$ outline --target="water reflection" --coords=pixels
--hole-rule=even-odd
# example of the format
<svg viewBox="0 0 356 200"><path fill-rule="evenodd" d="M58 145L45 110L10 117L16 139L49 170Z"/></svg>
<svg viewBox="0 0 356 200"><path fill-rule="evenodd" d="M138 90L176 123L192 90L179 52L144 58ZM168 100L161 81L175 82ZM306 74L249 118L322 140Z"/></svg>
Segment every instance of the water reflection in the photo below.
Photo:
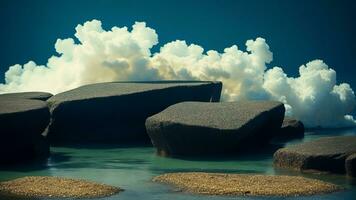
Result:
<svg viewBox="0 0 356 200"><path fill-rule="evenodd" d="M192 200L209 199L216 199L220 200L231 199L271 199L275 200L280 199L301 199L310 200L327 199L331 200L342 199L353 199L356 195L356 190L355 179L346 178L344 175L321 174L308 174L282 169L274 169L272 165L272 157L275 150L281 146L288 145L327 136L342 135L356 135L356 129L345 129L341 130L318 130L308 131L303 139L294 140L286 143L281 142L277 142L259 152L247 153L241 155L229 156L220 156L193 158L167 158L156 156L155 149L149 146L139 147L121 147L114 146L98 148L78 147L56 147L52 148L52 156L47 162L41 163L35 163L8 168L0 167L0 180L7 180L19 177L31 175L48 175L86 179L122 187L125 189L125 192L108 198L100 198L109 200L118 199L128 200L145 199L151 200L156 199L175 199L179 200L188 199ZM175 191L172 187L151 182L152 177L162 173L171 172L181 172L184 171L198 171L217 172L240 173L275 174L279 174L310 177L330 182L346 187L347 190L332 194L312 196L283 198L284 197L224 197L193 195Z"/></svg>

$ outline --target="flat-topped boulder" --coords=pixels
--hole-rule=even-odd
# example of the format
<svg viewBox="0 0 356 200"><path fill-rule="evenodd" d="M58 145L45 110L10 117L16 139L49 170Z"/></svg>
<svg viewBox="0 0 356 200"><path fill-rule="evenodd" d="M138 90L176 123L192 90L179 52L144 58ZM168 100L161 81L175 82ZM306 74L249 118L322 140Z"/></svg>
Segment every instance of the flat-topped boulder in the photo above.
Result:
<svg viewBox="0 0 356 200"><path fill-rule="evenodd" d="M19 93L10 93L0 94L0 98L15 98L30 99L46 101L48 99L53 96L52 94L44 92L21 92Z"/></svg>
<svg viewBox="0 0 356 200"><path fill-rule="evenodd" d="M248 148L255 147L263 143L267 143L269 139L273 137L276 132L281 126L284 116L285 109L282 103L273 101L241 101L237 102L208 103L200 102L185 102L176 104L171 106L159 113L150 117L146 121L146 128L153 144L157 149L158 155L196 155L220 153L229 153Z"/></svg>
<svg viewBox="0 0 356 200"><path fill-rule="evenodd" d="M303 138L304 136L304 126L302 122L294 118L289 117L285 117L282 124L281 128L276 136L277 137L280 139L287 140L285 139Z"/></svg>
<svg viewBox="0 0 356 200"><path fill-rule="evenodd" d="M334 137L327 137L307 142L286 147L278 150L274 155L274 165L277 167L288 168L301 171L320 171L345 174L345 161L347 157L356 152L356 136L336 136Z"/></svg>
<svg viewBox="0 0 356 200"><path fill-rule="evenodd" d="M92 84L84 86L65 92L56 95L48 99L52 116L52 121L49 130L48 137L52 143L58 145L68 143L106 143L149 142L145 127L145 122L146 118L161 111L171 105L184 101L219 101L222 84L221 82L195 81L161 81L157 82L119 82Z"/></svg>
<svg viewBox="0 0 356 200"><path fill-rule="evenodd" d="M43 136L41 135L48 125L50 120L50 113L46 102L38 100L15 98L0 98L0 162L3 163L22 161L24 159L30 159L37 157L47 156L49 152L49 147L44 140Z"/></svg>

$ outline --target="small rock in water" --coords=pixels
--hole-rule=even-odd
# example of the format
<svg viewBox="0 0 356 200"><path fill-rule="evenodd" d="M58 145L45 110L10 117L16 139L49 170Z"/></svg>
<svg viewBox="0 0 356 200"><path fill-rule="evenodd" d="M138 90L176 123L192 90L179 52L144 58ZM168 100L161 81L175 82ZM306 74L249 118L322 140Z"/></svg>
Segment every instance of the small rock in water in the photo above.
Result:
<svg viewBox="0 0 356 200"><path fill-rule="evenodd" d="M274 165L277 167L288 168L308 172L317 171L337 173L345 174L347 170L348 168L352 175L352 165L353 161L352 157L348 160L345 168L345 161L351 154L356 153L356 136L336 136L334 137L327 137L314 140L307 142L286 147L278 150L274 155Z"/></svg>

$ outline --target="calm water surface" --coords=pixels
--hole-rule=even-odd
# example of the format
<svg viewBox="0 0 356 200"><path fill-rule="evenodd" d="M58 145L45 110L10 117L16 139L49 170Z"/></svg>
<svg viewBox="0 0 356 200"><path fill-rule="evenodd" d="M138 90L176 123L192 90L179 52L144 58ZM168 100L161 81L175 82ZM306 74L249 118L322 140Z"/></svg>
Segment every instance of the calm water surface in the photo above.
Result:
<svg viewBox="0 0 356 200"><path fill-rule="evenodd" d="M246 199L294 199L317 200L356 199L356 180L340 175L321 174L306 174L285 170L277 170L273 168L272 161L273 149L267 149L262 152L250 155L231 157L222 157L191 159L187 158L181 159L165 158L156 156L154 148L150 147L114 147L107 147L95 148L82 147L70 148L55 147L51 149L52 153L52 157L46 162L41 164L28 164L25 166L7 168L1 167L0 172L0 180L6 180L31 175L71 177L91 180L121 187L125 189L125 191L117 195L105 198L99 198L105 200L112 200L116 199L125 200L148 199L146 200L163 199L169 200L173 199L182 200L189 199L193 200L214 199L220 200L227 199L235 199L239 200ZM195 195L177 192L171 187L151 182L152 177L167 172L181 172L183 171L198 171L240 173L271 174L278 174L295 175L318 179L334 183L346 187L345 191L322 195L299 197L226 197ZM323 130L309 131L303 139L295 140L285 143L274 141L275 144L284 146L311 140L326 136L341 135L356 135L356 129L345 129L341 130Z"/></svg>

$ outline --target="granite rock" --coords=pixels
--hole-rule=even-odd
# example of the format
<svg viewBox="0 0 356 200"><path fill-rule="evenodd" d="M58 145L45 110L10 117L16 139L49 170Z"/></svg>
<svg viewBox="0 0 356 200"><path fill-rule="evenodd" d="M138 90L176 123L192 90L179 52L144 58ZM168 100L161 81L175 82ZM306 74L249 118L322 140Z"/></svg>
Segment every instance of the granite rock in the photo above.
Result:
<svg viewBox="0 0 356 200"><path fill-rule="evenodd" d="M15 98L30 99L46 101L48 99L53 96L52 94L44 92L23 92L19 93L8 93L2 94L1 93L0 98Z"/></svg>
<svg viewBox="0 0 356 200"><path fill-rule="evenodd" d="M49 153L49 146L42 135L42 134L48 125L50 120L50 113L46 102L38 100L15 98L0 98L0 151L1 157L0 162L3 163L20 162L24 160L37 158L38 157L47 157Z"/></svg>
<svg viewBox="0 0 356 200"><path fill-rule="evenodd" d="M222 84L221 82L195 81L160 81L156 82L119 82L92 84L84 86L52 96L48 101L52 115L52 121L49 127L48 137L51 143L58 145L73 143L111 143L120 144L149 142L145 127L145 122L146 118L161 111L171 105L184 101L219 101Z"/></svg>
<svg viewBox="0 0 356 200"><path fill-rule="evenodd" d="M356 152L356 136L336 136L334 137L327 137L314 140L307 142L286 147L278 150L274 155L274 165L277 167L288 168L301 171L319 171L346 174L345 165L345 161L347 157Z"/></svg>
<svg viewBox="0 0 356 200"><path fill-rule="evenodd" d="M158 154L163 155L196 155L222 153L229 153L248 148L255 147L263 143L267 143L281 126L284 116L285 109L282 103L271 101L242 101L238 102L209 103L199 102L185 102L173 105L161 112L146 119L146 128L153 144L157 149Z"/></svg>

